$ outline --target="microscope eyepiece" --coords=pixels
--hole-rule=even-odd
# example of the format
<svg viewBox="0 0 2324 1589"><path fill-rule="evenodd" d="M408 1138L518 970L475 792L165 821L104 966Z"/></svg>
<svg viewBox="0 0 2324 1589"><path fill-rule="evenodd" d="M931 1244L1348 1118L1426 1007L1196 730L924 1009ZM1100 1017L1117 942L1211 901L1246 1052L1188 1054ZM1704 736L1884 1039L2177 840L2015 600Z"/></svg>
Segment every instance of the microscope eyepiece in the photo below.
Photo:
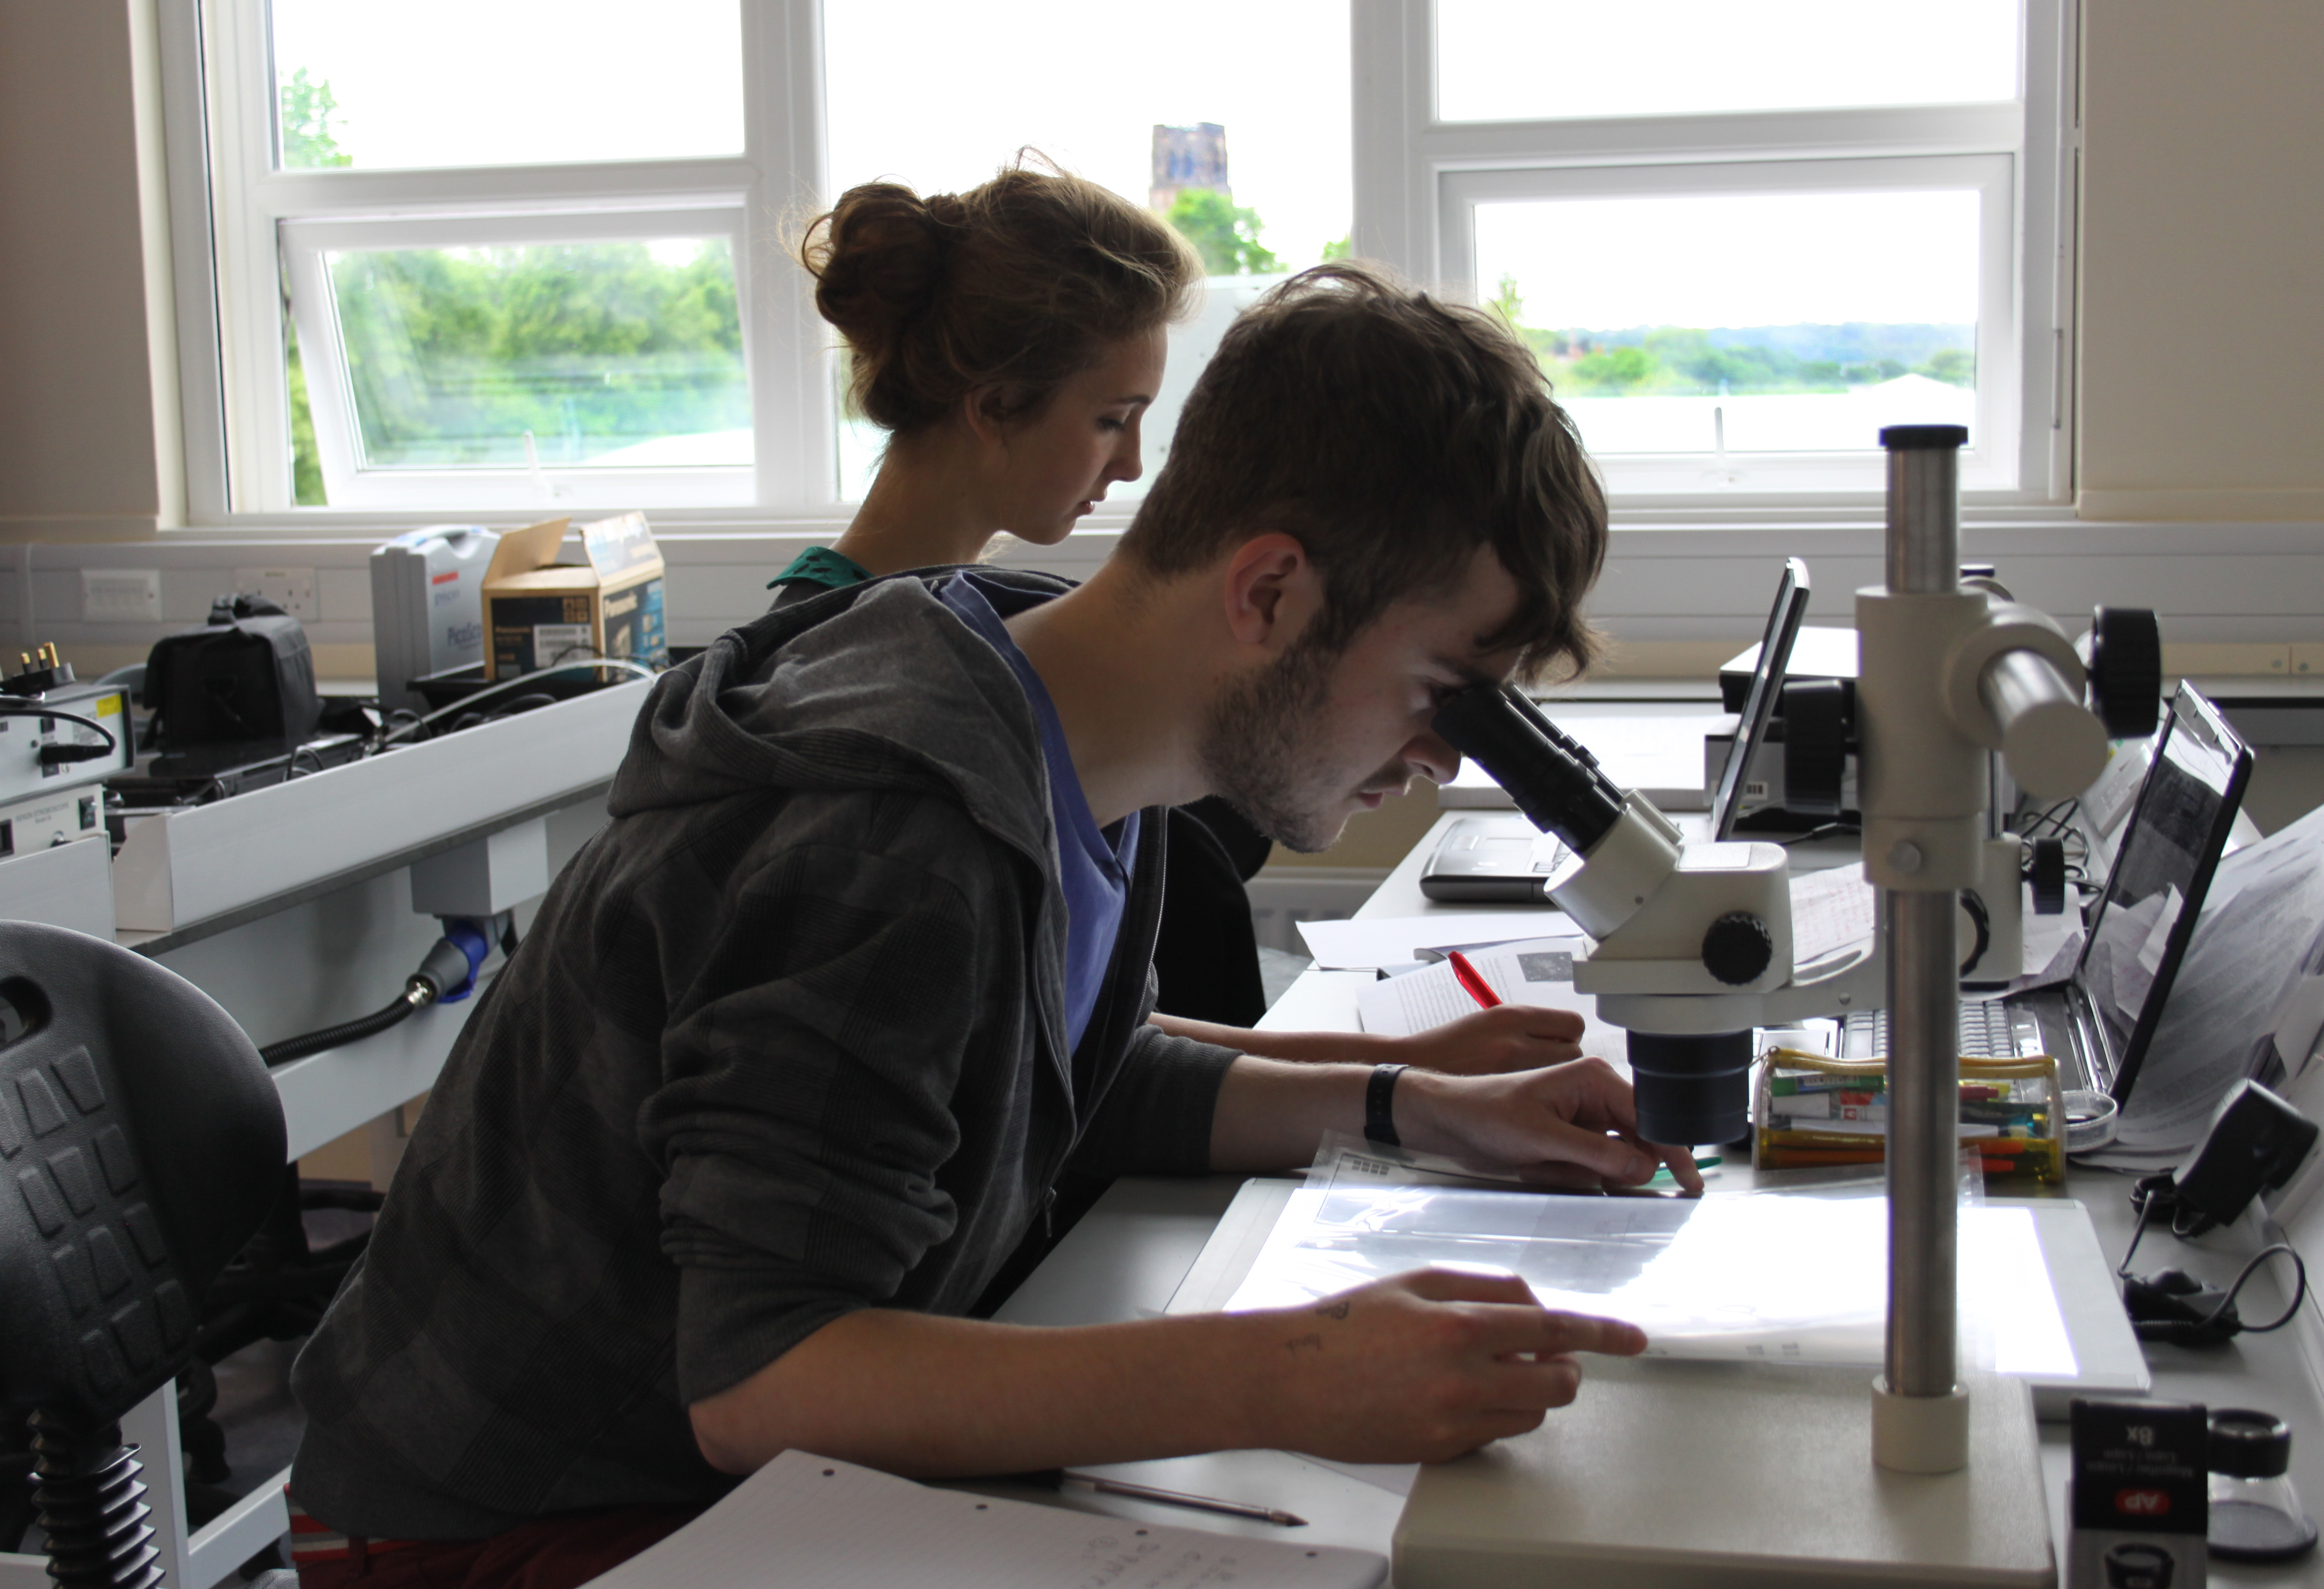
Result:
<svg viewBox="0 0 2324 1589"><path fill-rule="evenodd" d="M1559 837L1577 855L1588 855L1621 816L1627 796L1600 771L1588 751L1563 733L1515 688L1479 685L1448 697L1434 716L1434 728L1448 744L1487 771L1536 827Z"/></svg>

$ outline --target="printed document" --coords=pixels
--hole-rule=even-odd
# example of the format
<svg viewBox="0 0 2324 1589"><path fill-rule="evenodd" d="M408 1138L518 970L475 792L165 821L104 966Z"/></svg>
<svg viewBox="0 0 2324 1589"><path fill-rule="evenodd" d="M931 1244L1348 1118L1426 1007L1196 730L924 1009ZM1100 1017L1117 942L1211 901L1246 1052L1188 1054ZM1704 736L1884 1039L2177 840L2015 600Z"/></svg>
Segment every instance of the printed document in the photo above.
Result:
<svg viewBox="0 0 2324 1589"><path fill-rule="evenodd" d="M1388 1562L1374 1553L1128 1521L1099 1513L933 1488L846 1463L791 1450L775 1458L694 1522L586 1586L595 1589L898 1589L908 1585L942 1585L949 1589L1374 1589L1387 1581Z"/></svg>

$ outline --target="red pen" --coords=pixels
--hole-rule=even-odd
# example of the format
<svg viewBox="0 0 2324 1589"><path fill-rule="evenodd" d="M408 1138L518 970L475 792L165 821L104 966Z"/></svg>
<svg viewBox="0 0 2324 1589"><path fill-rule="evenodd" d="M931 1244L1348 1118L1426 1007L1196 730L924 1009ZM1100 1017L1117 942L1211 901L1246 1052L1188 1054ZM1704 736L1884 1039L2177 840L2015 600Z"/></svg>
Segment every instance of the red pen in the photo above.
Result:
<svg viewBox="0 0 2324 1589"><path fill-rule="evenodd" d="M1483 976L1462 951L1455 949L1448 952L1447 958L1456 978L1463 988L1483 1010L1499 1006L1503 1002L1494 992Z"/></svg>

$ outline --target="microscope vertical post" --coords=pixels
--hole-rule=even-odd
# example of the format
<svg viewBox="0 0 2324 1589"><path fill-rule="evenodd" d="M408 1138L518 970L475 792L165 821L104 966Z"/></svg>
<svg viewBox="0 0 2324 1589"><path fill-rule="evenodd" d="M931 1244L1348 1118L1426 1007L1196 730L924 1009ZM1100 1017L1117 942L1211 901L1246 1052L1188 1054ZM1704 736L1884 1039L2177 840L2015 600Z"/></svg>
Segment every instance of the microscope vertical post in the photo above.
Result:
<svg viewBox="0 0 2324 1589"><path fill-rule="evenodd" d="M1882 1465L1923 1472L1953 1471L1967 1462L1968 1414L1957 1365L1958 973L1955 919L1960 873L1981 806L1982 753L1946 722L1934 686L1967 596L1959 587L1958 453L1961 432L1931 426L1887 431L1886 586L1882 618L1899 602L1928 619L1877 626L1865 651L1867 868L1877 883L1887 955L1890 1122L1886 1164L1889 1254L1885 1370L1874 1409L1875 1457Z"/></svg>
<svg viewBox="0 0 2324 1589"><path fill-rule="evenodd" d="M1956 962L1956 890L1882 889L1888 956L1891 1134L1887 1172L1891 1254L1885 1366L1890 1390L1907 1397L1948 1397L1955 1388L1957 1354L1958 975ZM1953 592L1959 586L1958 452L1951 448L1895 448L1887 456L1886 585L1893 593L1931 594Z"/></svg>

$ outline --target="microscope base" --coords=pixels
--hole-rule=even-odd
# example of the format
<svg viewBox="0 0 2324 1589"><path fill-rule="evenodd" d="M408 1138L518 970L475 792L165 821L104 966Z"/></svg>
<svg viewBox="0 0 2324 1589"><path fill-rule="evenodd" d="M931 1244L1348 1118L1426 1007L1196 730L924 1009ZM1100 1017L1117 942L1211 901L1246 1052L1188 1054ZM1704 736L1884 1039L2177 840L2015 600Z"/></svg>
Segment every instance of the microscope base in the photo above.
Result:
<svg viewBox="0 0 2324 1589"><path fill-rule="evenodd" d="M1550 1584L1566 1589L1818 1584L2049 1586L2058 1583L2031 1395L2018 1380L1971 1375L1969 1465L1941 1475L1903 1474L1875 1466L1872 1455L1871 1370L1590 1358L1578 1401L1552 1414L1542 1428L1448 1464L1423 1467L1394 1537L1394 1580L1400 1589L1506 1589Z"/></svg>

